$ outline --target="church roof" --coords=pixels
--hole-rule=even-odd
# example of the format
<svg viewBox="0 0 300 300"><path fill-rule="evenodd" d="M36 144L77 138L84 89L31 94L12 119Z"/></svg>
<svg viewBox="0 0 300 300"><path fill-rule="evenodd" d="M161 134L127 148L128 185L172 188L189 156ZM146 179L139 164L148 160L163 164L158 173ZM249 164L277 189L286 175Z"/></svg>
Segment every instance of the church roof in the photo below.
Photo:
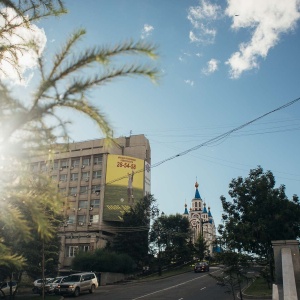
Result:
<svg viewBox="0 0 300 300"><path fill-rule="evenodd" d="M185 207L184 214L188 214L187 215L189 214L187 207L187 204L185 204Z"/></svg>

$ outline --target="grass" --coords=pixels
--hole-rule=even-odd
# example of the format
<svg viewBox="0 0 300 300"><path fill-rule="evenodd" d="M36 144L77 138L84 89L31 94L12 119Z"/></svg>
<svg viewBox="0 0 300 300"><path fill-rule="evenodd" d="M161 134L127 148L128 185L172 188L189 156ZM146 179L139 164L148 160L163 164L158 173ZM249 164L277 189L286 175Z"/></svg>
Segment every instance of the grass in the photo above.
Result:
<svg viewBox="0 0 300 300"><path fill-rule="evenodd" d="M272 296L272 288L269 288L267 283L263 278L259 277L244 291L244 294L252 296Z"/></svg>

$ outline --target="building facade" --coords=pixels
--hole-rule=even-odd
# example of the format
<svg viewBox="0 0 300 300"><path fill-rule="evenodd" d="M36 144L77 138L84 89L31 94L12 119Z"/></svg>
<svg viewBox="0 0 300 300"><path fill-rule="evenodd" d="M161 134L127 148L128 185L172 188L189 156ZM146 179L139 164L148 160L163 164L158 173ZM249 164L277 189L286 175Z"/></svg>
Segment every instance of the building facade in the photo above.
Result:
<svg viewBox="0 0 300 300"><path fill-rule="evenodd" d="M197 181L195 184L195 196L192 200L190 209L187 208L187 204L185 204L185 208L183 216L188 218L192 232L192 239L193 243L196 243L199 236L203 236L204 240L205 240L208 247L208 253L211 257L213 254L213 243L216 238L216 229L215 225L210 209L210 207L206 208L206 203L202 199L198 189L199 185Z"/></svg>
<svg viewBox="0 0 300 300"><path fill-rule="evenodd" d="M65 269L71 266L72 258L80 251L93 251L98 248L104 248L107 242L113 239L116 232L116 222L122 221L122 214L126 211L146 194L150 192L150 174L151 152L149 141L142 135L134 135L129 137L120 137L109 143L104 139L95 140L73 143L58 147L50 163L42 157L32 159L31 164L32 171L45 172L57 183L58 189L64 200L62 211L64 215L64 221L61 225L59 232L61 239L61 248L59 260L61 269Z"/></svg>

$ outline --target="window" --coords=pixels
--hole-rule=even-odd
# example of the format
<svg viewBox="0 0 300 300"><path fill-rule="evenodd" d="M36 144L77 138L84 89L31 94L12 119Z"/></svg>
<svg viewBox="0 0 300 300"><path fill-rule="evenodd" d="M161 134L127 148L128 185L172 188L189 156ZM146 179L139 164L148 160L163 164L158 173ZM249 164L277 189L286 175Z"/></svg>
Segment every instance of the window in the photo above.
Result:
<svg viewBox="0 0 300 300"><path fill-rule="evenodd" d="M78 168L80 163L80 159L78 158L74 159L72 159L71 162L71 167L76 168Z"/></svg>
<svg viewBox="0 0 300 300"><path fill-rule="evenodd" d="M99 156L94 156L94 165L101 165L102 163L103 158L102 155L97 155Z"/></svg>
<svg viewBox="0 0 300 300"><path fill-rule="evenodd" d="M70 180L73 181L77 181L78 179L78 173L71 173L71 177Z"/></svg>
<svg viewBox="0 0 300 300"><path fill-rule="evenodd" d="M60 188L59 191L61 195L66 195L66 188Z"/></svg>
<svg viewBox="0 0 300 300"><path fill-rule="evenodd" d="M82 224L86 223L86 216L84 215L78 215L77 217L78 225L84 225Z"/></svg>
<svg viewBox="0 0 300 300"><path fill-rule="evenodd" d="M73 196L77 194L77 187L70 187L69 190L69 194Z"/></svg>
<svg viewBox="0 0 300 300"><path fill-rule="evenodd" d="M89 222L92 223L98 223L99 221L99 215L90 215L89 218Z"/></svg>
<svg viewBox="0 0 300 300"><path fill-rule="evenodd" d="M56 181L57 181L57 175L52 175L51 178L51 180Z"/></svg>
<svg viewBox="0 0 300 300"><path fill-rule="evenodd" d="M125 137L125 147L130 147L130 137Z"/></svg>
<svg viewBox="0 0 300 300"><path fill-rule="evenodd" d="M45 172L46 170L47 172L47 164L45 163L41 163L41 166L40 164L41 171Z"/></svg>
<svg viewBox="0 0 300 300"><path fill-rule="evenodd" d="M90 246L86 244L87 245L71 246L66 246L66 252L65 250L66 256L67 257L75 257L78 252L88 252L90 250Z"/></svg>
<svg viewBox="0 0 300 300"><path fill-rule="evenodd" d="M93 194L94 193L95 193L99 195L100 193L100 185L92 185L92 190L91 188Z"/></svg>
<svg viewBox="0 0 300 300"><path fill-rule="evenodd" d="M81 208L87 208L88 201L86 200L80 200L78 204L78 207Z"/></svg>
<svg viewBox="0 0 300 300"><path fill-rule="evenodd" d="M81 176L81 180L86 181L90 180L89 179L89 172L82 172Z"/></svg>
<svg viewBox="0 0 300 300"><path fill-rule="evenodd" d="M67 174L60 174L59 179L61 181L67 181Z"/></svg>
<svg viewBox="0 0 300 300"><path fill-rule="evenodd" d="M101 170L97 170L99 171L93 171L93 179L100 179L101 177Z"/></svg>
<svg viewBox="0 0 300 300"><path fill-rule="evenodd" d="M98 199L99 200L93 199L95 200L91 200L90 205L90 207L95 208L99 208L100 204L100 200Z"/></svg>
<svg viewBox="0 0 300 300"><path fill-rule="evenodd" d="M67 257L75 257L75 256L78 252L79 249L78 248L80 247L76 246L67 246L68 250L67 252L66 250Z"/></svg>
<svg viewBox="0 0 300 300"><path fill-rule="evenodd" d="M88 192L88 186L81 186L80 189L80 194L87 194Z"/></svg>
<svg viewBox="0 0 300 300"><path fill-rule="evenodd" d="M68 168L68 160L61 160L61 168Z"/></svg>
<svg viewBox="0 0 300 300"><path fill-rule="evenodd" d="M69 215L68 217L67 224L74 224L75 222L75 215Z"/></svg>
<svg viewBox="0 0 300 300"><path fill-rule="evenodd" d="M90 164L90 157L84 157L82 160L82 165L85 166L89 166Z"/></svg>
<svg viewBox="0 0 300 300"><path fill-rule="evenodd" d="M80 252L88 252L90 248L90 246L88 245L80 245L79 248Z"/></svg>
<svg viewBox="0 0 300 300"><path fill-rule="evenodd" d="M58 161L54 161L53 164L53 169L56 170L57 170L59 166L59 162Z"/></svg>
<svg viewBox="0 0 300 300"><path fill-rule="evenodd" d="M38 171L38 163L35 163L31 164L30 169L31 167L31 171L36 172Z"/></svg>

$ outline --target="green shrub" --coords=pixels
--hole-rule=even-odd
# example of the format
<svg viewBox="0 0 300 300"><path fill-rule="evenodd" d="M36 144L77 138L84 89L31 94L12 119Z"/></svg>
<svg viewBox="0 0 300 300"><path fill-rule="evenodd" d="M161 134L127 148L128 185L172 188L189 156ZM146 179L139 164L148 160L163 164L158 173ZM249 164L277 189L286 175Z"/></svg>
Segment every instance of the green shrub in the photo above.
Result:
<svg viewBox="0 0 300 300"><path fill-rule="evenodd" d="M119 273L123 273L127 274L133 272L135 265L134 261L129 255L125 254L118 254L114 252L109 252L105 250L101 249L97 249L94 253L86 252L81 252L76 255L72 262L72 269L84 271L107 272Z"/></svg>

